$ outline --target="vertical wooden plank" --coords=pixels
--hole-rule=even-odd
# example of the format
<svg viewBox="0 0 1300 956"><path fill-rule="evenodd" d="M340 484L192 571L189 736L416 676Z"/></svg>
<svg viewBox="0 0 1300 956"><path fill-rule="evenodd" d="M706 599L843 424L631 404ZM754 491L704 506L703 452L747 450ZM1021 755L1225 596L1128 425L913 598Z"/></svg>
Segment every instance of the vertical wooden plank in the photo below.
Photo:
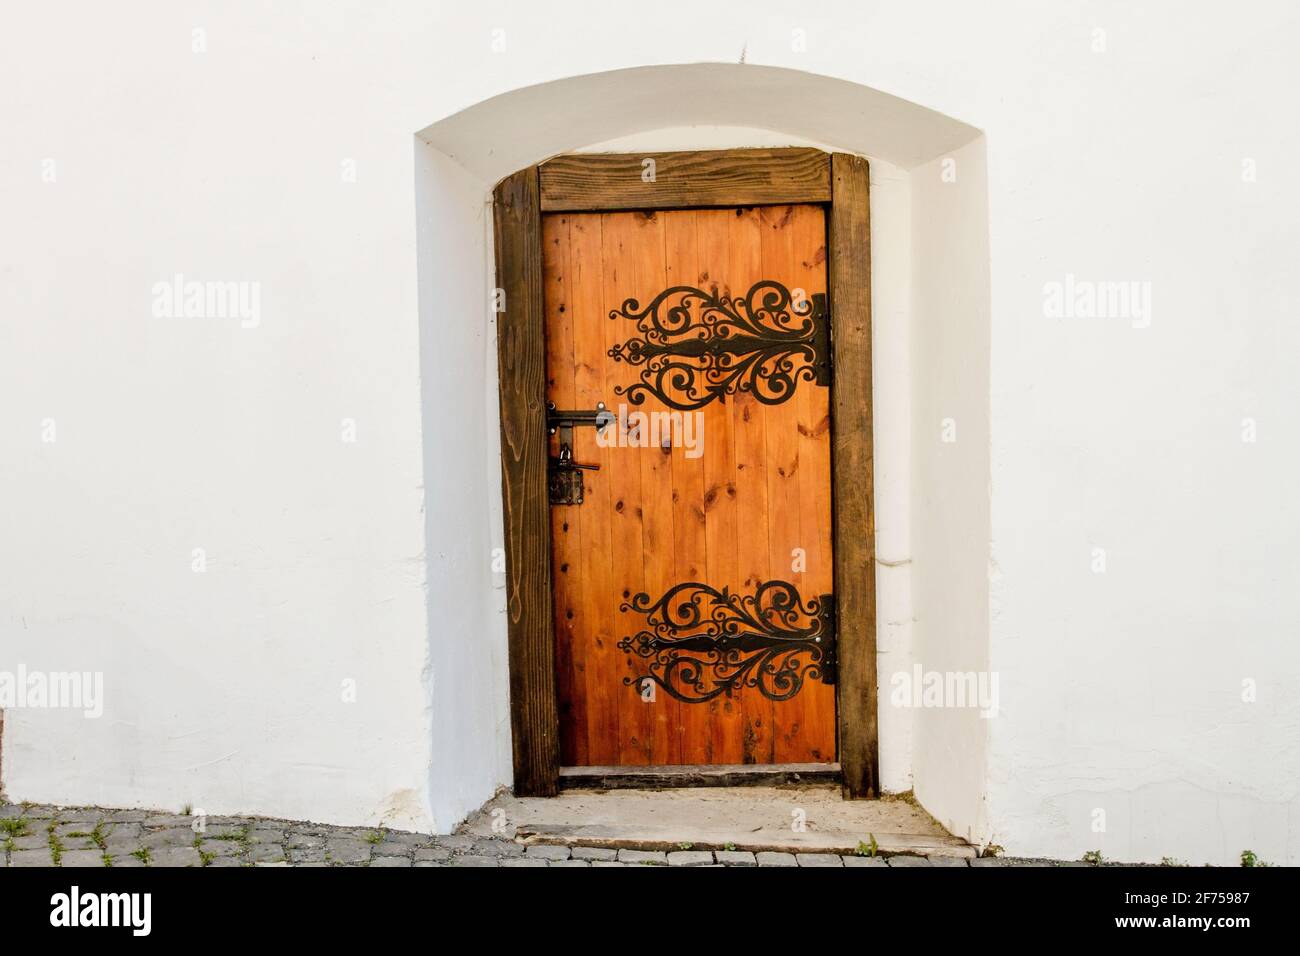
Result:
<svg viewBox="0 0 1300 956"><path fill-rule="evenodd" d="M578 558L581 568L586 629L581 679L574 688L585 695L586 726L580 729L586 738L587 764L613 765L618 762L618 702L630 691L621 683L625 672L623 654L616 648L621 635L616 622L619 587L615 587L612 534L611 455L619 452L598 441L594 428L575 429L575 460L600 465L602 470L586 473L586 502L574 510L584 548ZM570 216L570 282L568 309L574 325L575 408L592 409L602 402L614 408L614 398L605 383L606 337L610 323L603 285L602 219L597 215Z"/></svg>
<svg viewBox="0 0 1300 956"><path fill-rule="evenodd" d="M805 549L806 570L800 577L800 591L806 601L834 591L832 536L830 389L802 382L793 401L797 409L800 546ZM792 282L811 300L816 293L827 293L827 241L825 212L819 206L797 205L792 225ZM808 681L800 694L807 695L808 705L804 710L803 749L796 762L833 762L836 758L836 687L819 679Z"/></svg>
<svg viewBox="0 0 1300 956"><path fill-rule="evenodd" d="M618 639L635 634L644 626L644 617L621 609L637 592L647 592L644 559L642 474L637 449L626 447L610 448L608 478L611 500L611 562L615 576L608 596L615 612L615 632ZM646 302L659 291L644 274L647 242L645 217L638 213L615 213L602 216L602 274L604 300L614 309L630 296ZM653 721L650 706L642 698L639 686L625 686L621 677L634 675L622 653L615 655L621 664L616 694L618 717L618 765L645 765L651 763ZM637 369L624 363L607 360L602 362L608 403L617 402L616 387L632 385L637 380ZM605 321L605 348L624 342L628 331L616 320ZM622 420L613 427L626 428ZM659 243L657 231L652 237Z"/></svg>
<svg viewBox="0 0 1300 956"><path fill-rule="evenodd" d="M634 455L640 463L644 588L656 600L677 583L675 564L675 526L672 435L670 430L650 427L643 436L641 447L623 450L625 454ZM640 295L654 295L671 284L667 278L665 220L668 214L662 212L630 213L636 223L639 251L635 287ZM649 763L660 765L681 763L681 703L657 686L652 701L642 701L641 706L650 712L650 732ZM638 409L650 413L665 410L656 402L649 402Z"/></svg>
<svg viewBox="0 0 1300 956"><path fill-rule="evenodd" d="M712 402L704 408L704 510L706 521L707 576L698 580L716 588L728 588L735 592L743 592L744 578L740 568L739 549L740 512L737 497L735 402ZM730 224L736 213L732 210L696 211L697 276L689 284L716 295L731 296L735 290L730 284ZM694 719L708 723L709 733L700 737L698 763L742 763L744 755L745 723L740 696L722 697L696 706Z"/></svg>
<svg viewBox="0 0 1300 956"><path fill-rule="evenodd" d="M832 154L832 200L829 228L829 267L833 352L832 406L835 579L838 616L839 680L838 705L839 749L844 795L850 799L879 795L875 596L869 195L868 161L852 154Z"/></svg>
<svg viewBox="0 0 1300 956"><path fill-rule="evenodd" d="M494 242L498 285L504 292L504 310L498 314L498 351L506 569L506 599L515 793L528 796L549 796L557 793L559 754L550 563L546 437L544 424L545 372L544 302L538 174L534 166L503 179L494 192Z"/></svg>
<svg viewBox="0 0 1300 956"><path fill-rule="evenodd" d="M804 575L793 571L793 550L804 546L800 531L798 416L796 402L798 394L809 389L808 382L796 385L795 395L783 402L763 407L766 454L764 471L767 482L768 510L769 579L790 581L806 596ZM761 228L761 276L777 281L790 288L794 286L792 228L794 206L767 206L757 211ZM787 701L774 702L772 720L773 760L777 762L802 762L801 734L805 725L810 685Z"/></svg>
<svg viewBox="0 0 1300 956"><path fill-rule="evenodd" d="M806 601L831 590L831 568L821 566L816 516L820 506L829 509L829 443L815 444L802 441L805 413L813 401L825 406L828 390L809 381L798 380L793 394L785 401L764 407L767 458L769 553L771 579L792 582ZM810 678L792 699L773 702L773 761L781 763L830 761L834 750L834 693L831 686ZM805 222L821 223L823 214L815 206L767 206L759 212L762 225L762 271L765 278L781 282L805 301L825 290L823 268L801 269L795 243ZM820 487L804 480L810 474L820 474L824 482Z"/></svg>
<svg viewBox="0 0 1300 956"><path fill-rule="evenodd" d="M580 565L583 543L575 509L566 507L550 507L550 516L554 605L553 614L556 649L556 688L561 764L567 766L587 763L586 718L586 694L575 692L581 680L591 626L587 616L584 588L586 581ZM544 294L546 315L547 399L558 408L576 408L574 348L575 329L569 302L572 281L571 262L570 216L563 214L542 217ZM558 436L550 437L550 454L559 454Z"/></svg>
<svg viewBox="0 0 1300 956"><path fill-rule="evenodd" d="M705 454L710 436L705 428L694 426L704 416L696 412L677 412L683 425L678 437L684 438L688 433L698 443L694 450L679 446L671 449L671 494L674 541L672 563L672 585L690 581L710 582L705 511ZM663 212L665 251L665 288L678 285L696 286L699 272L697 213L692 210ZM711 730L708 705L674 702L678 745L673 754L673 763L704 764L711 762ZM674 396L685 399L684 393L674 389Z"/></svg>
<svg viewBox="0 0 1300 956"><path fill-rule="evenodd" d="M741 593L751 596L762 583L771 578L769 522L771 515L767 478L766 406L758 402L750 392L739 391L726 397L735 417L736 473L737 500L740 514L737 548L742 576ZM757 208L736 209L729 217L729 279L733 298L743 297L762 277L760 212ZM755 688L747 690L738 697L744 718L744 733L740 742L742 763L769 763L773 761L772 702Z"/></svg>

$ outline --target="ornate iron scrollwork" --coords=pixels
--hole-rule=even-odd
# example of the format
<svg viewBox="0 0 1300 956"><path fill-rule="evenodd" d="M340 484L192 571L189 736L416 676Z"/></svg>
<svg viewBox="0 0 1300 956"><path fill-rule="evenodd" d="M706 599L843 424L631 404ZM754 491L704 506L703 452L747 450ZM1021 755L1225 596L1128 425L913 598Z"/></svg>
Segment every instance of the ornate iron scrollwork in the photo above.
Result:
<svg viewBox="0 0 1300 956"><path fill-rule="evenodd" d="M753 595L745 596L692 581L676 585L653 603L647 593L638 593L620 609L646 615L647 628L618 642L618 648L648 663L649 674L624 678L624 684L640 686L648 679L682 702L701 703L751 686L773 701L789 700L799 692L807 678L833 684L836 679L834 596L826 594L804 601L791 583L775 580L761 584Z"/></svg>
<svg viewBox="0 0 1300 956"><path fill-rule="evenodd" d="M608 349L612 359L643 367L639 383L615 389L633 404L641 404L650 394L674 409L692 411L737 391L749 392L759 401L772 406L791 398L800 379L823 387L830 384L830 324L823 292L794 303L790 290L774 280L755 283L742 299L712 294L691 286L675 286L660 293L643 310L635 298L626 299L621 310L611 310L610 318L634 320L641 335Z"/></svg>

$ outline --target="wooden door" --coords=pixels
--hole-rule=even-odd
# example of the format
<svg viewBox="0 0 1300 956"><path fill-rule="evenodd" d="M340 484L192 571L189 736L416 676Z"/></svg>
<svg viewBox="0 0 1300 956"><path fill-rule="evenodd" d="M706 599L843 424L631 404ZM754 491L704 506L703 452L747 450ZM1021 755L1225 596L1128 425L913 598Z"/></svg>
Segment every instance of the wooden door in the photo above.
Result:
<svg viewBox="0 0 1300 956"><path fill-rule="evenodd" d="M561 765L597 766L825 763L836 761L836 636L833 589L830 404L830 319L826 307L827 226L822 205L798 205L542 215L547 400L552 409L550 510L556 675ZM603 428L564 413L595 411L604 403ZM567 490L572 501L575 480L582 483L581 503L557 503ZM574 477L575 464L599 466Z"/></svg>

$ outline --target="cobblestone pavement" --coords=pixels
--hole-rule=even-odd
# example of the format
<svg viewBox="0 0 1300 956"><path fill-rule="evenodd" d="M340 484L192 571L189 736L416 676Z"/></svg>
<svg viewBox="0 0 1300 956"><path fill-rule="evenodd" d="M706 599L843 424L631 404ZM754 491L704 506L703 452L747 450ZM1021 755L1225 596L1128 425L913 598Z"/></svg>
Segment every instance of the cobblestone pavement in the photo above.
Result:
<svg viewBox="0 0 1300 956"><path fill-rule="evenodd" d="M253 817L205 817L199 833L196 816L145 811L0 804L0 866L126 867L167 866L574 867L643 865L765 867L956 866L1059 865L1048 862L997 858L975 859L908 856L841 856L828 853L792 853L697 850L685 845L673 852L541 845L525 847L508 839L462 835L436 836L383 829L338 827Z"/></svg>

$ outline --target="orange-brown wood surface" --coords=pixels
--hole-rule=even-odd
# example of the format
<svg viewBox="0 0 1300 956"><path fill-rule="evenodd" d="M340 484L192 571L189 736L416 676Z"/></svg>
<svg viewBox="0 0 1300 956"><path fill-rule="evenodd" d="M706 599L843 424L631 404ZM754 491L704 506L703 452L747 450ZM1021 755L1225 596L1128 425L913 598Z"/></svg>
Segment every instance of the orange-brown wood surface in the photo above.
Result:
<svg viewBox="0 0 1300 956"><path fill-rule="evenodd" d="M751 687L701 703L685 702L637 680L647 665L616 647L619 641L645 627L645 617L621 606L640 591L656 599L674 585L691 580L747 595L770 579L792 582L805 600L832 593L830 389L802 379L789 400L768 405L741 391L703 407L700 455L665 440L651 447L600 447L593 428L574 429L574 460L602 466L585 474L585 503L551 507L554 608L561 764L593 766L830 762L836 759L835 687L810 678L790 700L773 701ZM547 398L559 408L591 409L602 401L615 412L628 400L615 392L638 381L640 368L611 358L608 351L636 333L635 322L609 315L631 297L644 304L675 284L740 297L758 280L775 280L807 298L826 291L826 226L822 208L812 204L747 208L544 214L542 224L546 330ZM652 396L631 411L668 411ZM625 417L614 424L629 439Z"/></svg>

